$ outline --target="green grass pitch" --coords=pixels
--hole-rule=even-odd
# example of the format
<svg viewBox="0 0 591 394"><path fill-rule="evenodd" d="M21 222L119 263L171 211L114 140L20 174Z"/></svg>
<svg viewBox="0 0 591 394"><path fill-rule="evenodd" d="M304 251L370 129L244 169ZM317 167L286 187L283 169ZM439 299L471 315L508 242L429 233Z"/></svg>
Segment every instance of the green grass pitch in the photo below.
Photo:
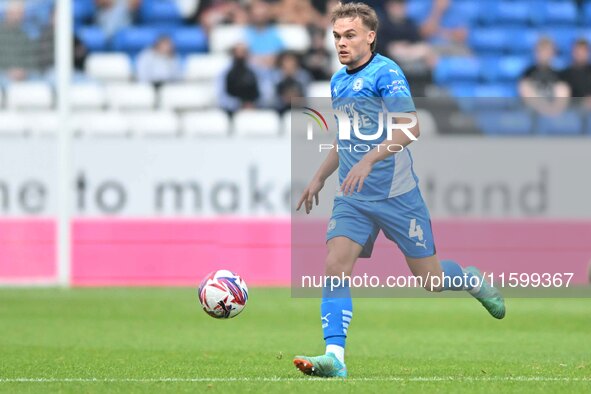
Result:
<svg viewBox="0 0 591 394"><path fill-rule="evenodd" d="M0 392L221 392L461 392L591 392L591 299L508 299L508 315L502 322L491 318L477 302L469 298L377 299L354 299L354 317L350 327L347 353L348 381L314 379L302 375L293 367L291 359L296 354L320 354L323 348L317 299L292 299L288 289L253 288L245 312L229 321L212 319L200 310L195 288L98 288L94 289L0 289Z"/></svg>

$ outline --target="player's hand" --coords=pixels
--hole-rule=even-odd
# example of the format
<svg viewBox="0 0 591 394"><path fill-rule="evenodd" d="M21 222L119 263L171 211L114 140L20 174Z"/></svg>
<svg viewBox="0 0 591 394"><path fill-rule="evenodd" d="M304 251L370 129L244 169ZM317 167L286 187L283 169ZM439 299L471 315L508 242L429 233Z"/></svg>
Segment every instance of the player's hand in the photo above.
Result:
<svg viewBox="0 0 591 394"><path fill-rule="evenodd" d="M341 185L341 190L343 193L343 195L352 195L355 191L360 192L362 189L365 180L369 175L372 169L373 165L369 162L365 160L361 160L351 168L347 176Z"/></svg>
<svg viewBox="0 0 591 394"><path fill-rule="evenodd" d="M315 200L316 207L319 203L319 193L324 185L324 181L314 179L308 186L304 191L298 203L296 210L299 211L302 205L304 204L306 212L308 215L312 209L314 200Z"/></svg>

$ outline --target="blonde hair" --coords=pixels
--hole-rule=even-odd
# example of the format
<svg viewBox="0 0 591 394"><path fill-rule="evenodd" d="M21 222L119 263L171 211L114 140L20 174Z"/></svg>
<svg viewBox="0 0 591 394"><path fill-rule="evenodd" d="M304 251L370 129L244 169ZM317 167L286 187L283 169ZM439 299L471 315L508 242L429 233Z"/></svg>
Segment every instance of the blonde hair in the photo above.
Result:
<svg viewBox="0 0 591 394"><path fill-rule="evenodd" d="M331 12L331 23L334 24L336 20L346 18L359 18L365 27L372 31L377 32L379 25L379 19L374 9L366 4L361 2L354 2L345 4L339 3ZM372 52L375 51L377 43L377 35L370 47Z"/></svg>

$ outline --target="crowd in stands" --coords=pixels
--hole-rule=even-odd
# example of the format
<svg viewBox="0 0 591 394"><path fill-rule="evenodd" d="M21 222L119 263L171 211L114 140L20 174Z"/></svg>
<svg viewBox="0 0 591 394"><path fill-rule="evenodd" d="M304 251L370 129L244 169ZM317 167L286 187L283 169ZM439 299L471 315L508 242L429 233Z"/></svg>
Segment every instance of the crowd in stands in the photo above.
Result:
<svg viewBox="0 0 591 394"><path fill-rule="evenodd" d="M244 26L244 37L229 48L231 62L218 72L216 92L220 107L231 113L242 108L271 108L281 112L287 110L293 97L307 95L311 81L328 81L338 65L329 44L330 30L329 10L337 4L337 0L74 0L75 29L73 61L78 79L85 79L85 62L90 52L126 51L133 60L134 80L159 85L183 80L184 59L188 54L212 51L215 28L226 25ZM365 0L378 11L381 25L378 36L378 51L398 62L406 72L414 96L472 96L485 95L543 97L548 100L532 100L531 105L538 111L558 111L567 97L591 97L591 70L588 40L591 36L591 3L584 0L539 0L539 15L523 0L482 1L454 0ZM1 84L36 78L51 78L53 65L54 31L54 0L2 0L0 4L0 56ZM294 50L286 45L277 26L294 24L304 27L310 43L302 50ZM197 29L205 36L203 45L193 42L180 49L177 31L183 28ZM121 35L128 27L151 26L150 34L132 45ZM522 36L511 36L516 32L524 32Z"/></svg>

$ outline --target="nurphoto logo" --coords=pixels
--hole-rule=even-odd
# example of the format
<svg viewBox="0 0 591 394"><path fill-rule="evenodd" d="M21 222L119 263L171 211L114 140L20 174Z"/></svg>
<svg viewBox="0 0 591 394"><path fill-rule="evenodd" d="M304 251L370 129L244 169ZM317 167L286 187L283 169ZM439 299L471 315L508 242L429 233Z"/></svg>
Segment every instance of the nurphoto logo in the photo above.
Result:
<svg viewBox="0 0 591 394"><path fill-rule="evenodd" d="M412 141L416 141L417 137L409 130L418 124L416 115L410 113L388 112L379 112L377 122L373 121L365 114L360 114L356 111L352 112L352 118L346 112L338 110L331 111L337 120L338 136L338 141L349 141L356 142L348 146L336 146L337 151L345 149L350 151L359 152L367 152L376 147L378 150L385 149L394 153L402 151L404 147L398 144L392 144L382 143L386 140L391 140L394 131L398 130L402 132ZM304 107L306 111L302 112L310 118L307 124L307 140L311 141L314 140L314 135L315 123L322 130L328 132L329 128L325 117L318 111L309 107ZM319 152L335 148L334 144L323 144L322 142L319 146ZM368 127L377 123L377 129L371 133L367 133ZM402 119L409 119L409 122L401 123L396 123L396 119ZM368 143L357 143L357 141L364 141ZM381 143L370 143L372 141ZM365 132L359 130L362 128ZM385 132L385 140L383 137Z"/></svg>

